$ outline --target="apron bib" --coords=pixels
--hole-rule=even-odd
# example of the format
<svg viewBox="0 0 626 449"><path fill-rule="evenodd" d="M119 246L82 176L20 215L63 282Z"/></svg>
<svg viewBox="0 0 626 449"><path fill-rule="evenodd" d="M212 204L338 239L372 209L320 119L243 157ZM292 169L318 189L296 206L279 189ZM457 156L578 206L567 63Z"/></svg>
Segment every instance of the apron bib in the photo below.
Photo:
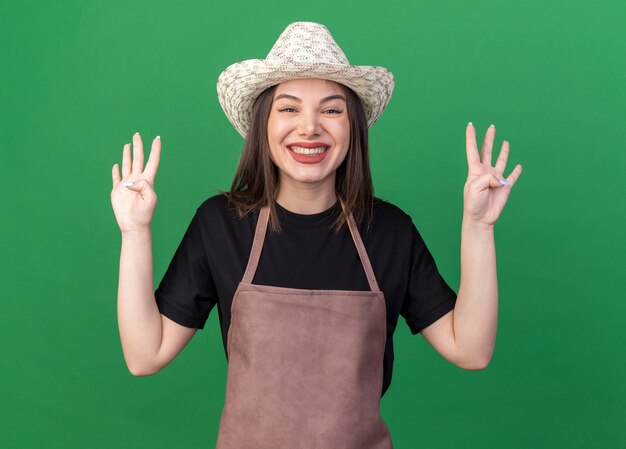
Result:
<svg viewBox="0 0 626 449"><path fill-rule="evenodd" d="M269 208L264 207L259 214L253 244L244 276L233 298L228 336L228 369L225 401L218 434L216 449L393 449L390 435L379 410L383 379L383 358L386 339L386 311L384 297L378 286L368 257L352 214L348 218L349 228L372 291L308 290L252 284L262 249L269 217Z"/></svg>

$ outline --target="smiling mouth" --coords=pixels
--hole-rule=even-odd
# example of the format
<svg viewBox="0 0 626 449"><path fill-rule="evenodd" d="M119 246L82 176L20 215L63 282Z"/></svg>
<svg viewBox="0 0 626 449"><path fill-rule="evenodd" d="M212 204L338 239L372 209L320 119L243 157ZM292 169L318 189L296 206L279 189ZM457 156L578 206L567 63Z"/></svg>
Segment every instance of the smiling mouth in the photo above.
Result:
<svg viewBox="0 0 626 449"><path fill-rule="evenodd" d="M330 147L324 146L313 148L307 148L296 146L288 146L287 148L291 151L299 155L312 156L318 156L326 152Z"/></svg>

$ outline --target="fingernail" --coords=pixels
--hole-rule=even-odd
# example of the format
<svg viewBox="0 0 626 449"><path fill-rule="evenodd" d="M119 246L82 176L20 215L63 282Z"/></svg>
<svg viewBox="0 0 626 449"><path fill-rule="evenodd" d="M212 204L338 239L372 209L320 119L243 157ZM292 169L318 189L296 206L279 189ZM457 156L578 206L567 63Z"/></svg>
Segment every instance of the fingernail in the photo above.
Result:
<svg viewBox="0 0 626 449"><path fill-rule="evenodd" d="M160 136L155 136L157 137L155 138L160 140Z"/></svg>
<svg viewBox="0 0 626 449"><path fill-rule="evenodd" d="M132 182L123 182L123 185L126 186L131 186L135 183L131 181Z"/></svg>
<svg viewBox="0 0 626 449"><path fill-rule="evenodd" d="M492 124L491 123L490 128L495 128L494 124Z"/></svg>
<svg viewBox="0 0 626 449"><path fill-rule="evenodd" d="M501 179L499 180L500 184L501 184L505 186L509 186L510 185L509 182L503 179Z"/></svg>
<svg viewBox="0 0 626 449"><path fill-rule="evenodd" d="M139 132L137 132L133 135L139 135Z"/></svg>
<svg viewBox="0 0 626 449"><path fill-rule="evenodd" d="M468 122L468 126L473 126L472 122L470 122L472 121Z"/></svg>

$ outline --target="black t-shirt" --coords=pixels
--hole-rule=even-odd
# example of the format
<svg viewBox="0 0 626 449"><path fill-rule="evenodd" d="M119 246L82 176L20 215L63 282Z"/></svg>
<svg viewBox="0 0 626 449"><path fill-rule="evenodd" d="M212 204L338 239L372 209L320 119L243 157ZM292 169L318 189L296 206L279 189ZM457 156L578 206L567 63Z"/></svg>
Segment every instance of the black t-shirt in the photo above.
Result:
<svg viewBox="0 0 626 449"><path fill-rule="evenodd" d="M155 294L158 307L162 314L184 326L202 329L211 310L217 303L224 348L226 352L233 296L244 274L253 240L258 214L251 214L240 220L223 194L205 200L197 210ZM386 300L387 339L384 357L384 375L381 396L390 385L393 365L393 334L400 314L404 317L412 333L416 334L455 307L456 295L441 277L431 255L409 216L392 204L377 199L374 203L371 226L359 225L359 230L378 282ZM268 229L256 274L252 283L303 289L370 290L356 247L346 225L336 234L331 223L342 207L337 203L326 211L311 215L295 214L276 204L277 214L282 230L277 234Z"/></svg>

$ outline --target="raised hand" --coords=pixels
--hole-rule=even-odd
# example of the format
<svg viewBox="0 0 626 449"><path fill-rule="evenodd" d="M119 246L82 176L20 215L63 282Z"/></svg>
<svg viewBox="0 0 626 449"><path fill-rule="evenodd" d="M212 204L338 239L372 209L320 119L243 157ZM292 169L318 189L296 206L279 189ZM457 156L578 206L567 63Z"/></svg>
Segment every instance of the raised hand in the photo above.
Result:
<svg viewBox="0 0 626 449"><path fill-rule="evenodd" d="M153 187L157 169L159 164L161 147L161 142L159 136L153 140L149 159L144 169L144 157L143 146L140 135L136 133L133 137L133 157L131 163L131 144L126 144L123 149L122 176L121 178L118 164L114 164L112 171L113 188L111 194L111 202L118 225L122 233L131 232L144 232L150 230L150 225L157 203L157 197Z"/></svg>
<svg viewBox="0 0 626 449"><path fill-rule="evenodd" d="M521 165L517 165L508 177L504 178L503 174L507 163L509 152L509 141L504 141L497 159L495 166L492 166L492 149L495 136L495 128L492 124L488 129L483 142L480 157L477 148L475 127L470 122L466 129L466 147L468 166L468 175L464 190L464 218L483 224L494 225L501 213L508 199L511 189L521 174L522 169Z"/></svg>

